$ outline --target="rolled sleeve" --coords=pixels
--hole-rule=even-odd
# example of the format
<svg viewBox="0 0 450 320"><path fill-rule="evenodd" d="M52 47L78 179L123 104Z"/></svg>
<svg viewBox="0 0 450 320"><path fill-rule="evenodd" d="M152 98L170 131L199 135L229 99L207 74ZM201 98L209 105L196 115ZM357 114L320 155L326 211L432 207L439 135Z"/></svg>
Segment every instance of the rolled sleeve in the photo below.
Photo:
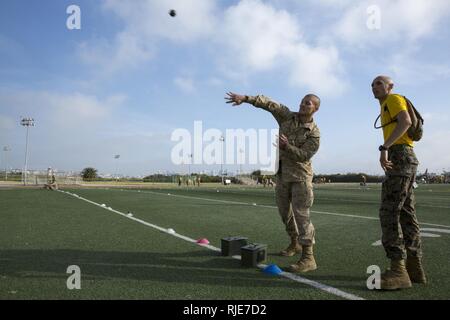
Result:
<svg viewBox="0 0 450 320"><path fill-rule="evenodd" d="M267 97L262 95L256 96L249 96L247 101L251 104L258 108L260 108L270 112L279 123L284 121L290 116L292 112L285 106L274 101Z"/></svg>

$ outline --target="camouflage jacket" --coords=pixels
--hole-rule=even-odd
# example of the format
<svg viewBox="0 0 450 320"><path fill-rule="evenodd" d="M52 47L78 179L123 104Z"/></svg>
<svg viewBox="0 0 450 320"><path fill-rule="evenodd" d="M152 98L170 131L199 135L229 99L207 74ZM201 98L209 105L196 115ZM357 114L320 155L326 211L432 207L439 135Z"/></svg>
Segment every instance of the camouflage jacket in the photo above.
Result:
<svg viewBox="0 0 450 320"><path fill-rule="evenodd" d="M288 138L289 144L285 150L279 150L279 158L280 162L278 172L284 182L311 181L313 176L313 172L311 159L318 150L320 145L320 132L318 127L314 121L307 123L303 123L298 120L297 113L289 110L286 106L270 100L269 98L262 95L248 97L248 102L259 108L270 111L280 126L279 133L284 135Z"/></svg>

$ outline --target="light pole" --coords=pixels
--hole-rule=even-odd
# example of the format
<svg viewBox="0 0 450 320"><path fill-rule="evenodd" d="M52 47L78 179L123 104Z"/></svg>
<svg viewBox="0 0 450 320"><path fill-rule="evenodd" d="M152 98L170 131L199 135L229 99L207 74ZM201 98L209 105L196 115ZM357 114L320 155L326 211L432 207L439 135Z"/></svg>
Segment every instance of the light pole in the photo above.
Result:
<svg viewBox="0 0 450 320"><path fill-rule="evenodd" d="M242 165L243 161L242 157L243 153L243 149L239 149L240 155L241 153L241 157L240 166L239 175L242 176Z"/></svg>
<svg viewBox="0 0 450 320"><path fill-rule="evenodd" d="M188 162L188 178L189 180L191 175L190 170L190 166L192 162L193 155L192 153L188 155L190 158L190 160Z"/></svg>
<svg viewBox="0 0 450 320"><path fill-rule="evenodd" d="M221 167L220 172L221 176L222 186L224 183L223 166L223 157L224 159L223 155L224 143L225 139L222 135L220 138L221 143L222 141L221 156Z"/></svg>
<svg viewBox="0 0 450 320"><path fill-rule="evenodd" d="M24 185L28 184L27 183L27 170L28 150L28 134L29 128L30 126L34 126L34 119L32 118L22 118L21 121L21 125L26 127L26 141L25 160L24 169L22 175Z"/></svg>
<svg viewBox="0 0 450 320"><path fill-rule="evenodd" d="M5 169L5 180L6 182L8 177L7 172L7 152L12 150L11 149L11 148L7 146L6 145L3 149L4 153Z"/></svg>
<svg viewBox="0 0 450 320"><path fill-rule="evenodd" d="M115 173L116 177L116 181L118 181L118 169L117 160L116 162L116 166L115 170L116 168ZM116 155L115 154L114 159L118 160L120 157L120 155Z"/></svg>

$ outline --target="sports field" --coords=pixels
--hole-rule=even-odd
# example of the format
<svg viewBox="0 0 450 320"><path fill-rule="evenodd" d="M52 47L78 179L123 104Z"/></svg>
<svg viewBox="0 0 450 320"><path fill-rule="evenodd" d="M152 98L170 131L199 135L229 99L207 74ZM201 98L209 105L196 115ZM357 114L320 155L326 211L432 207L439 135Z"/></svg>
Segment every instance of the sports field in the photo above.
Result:
<svg viewBox="0 0 450 320"><path fill-rule="evenodd" d="M289 299L302 300L315 299L450 299L450 185L420 185L416 192L418 217L422 227L425 258L424 264L429 280L428 285L414 285L412 289L390 292L371 291L366 288L367 266L378 265L382 270L388 265L382 247L376 244L380 237L378 214L380 185L370 185L367 189L354 184L315 185L315 202L312 210L312 220L316 228L316 242L315 250L318 267L316 271L294 277L290 274L272 275L262 272L261 268L242 268L238 259L220 256L221 238L240 235L248 237L250 242L268 244L268 259L265 264L275 263L282 268L296 261L298 257L285 258L276 254L289 243L276 208L273 189L259 187L225 186L214 185L195 188L156 185L152 188L129 189L113 188L88 188L64 189L60 192L38 189L0 188L0 299ZM66 271L69 265L78 265L81 271L81 290L67 290L66 282L69 275ZM199 245L194 241L206 237L210 242L209 246ZM166 232L168 228L174 229L176 234Z"/></svg>

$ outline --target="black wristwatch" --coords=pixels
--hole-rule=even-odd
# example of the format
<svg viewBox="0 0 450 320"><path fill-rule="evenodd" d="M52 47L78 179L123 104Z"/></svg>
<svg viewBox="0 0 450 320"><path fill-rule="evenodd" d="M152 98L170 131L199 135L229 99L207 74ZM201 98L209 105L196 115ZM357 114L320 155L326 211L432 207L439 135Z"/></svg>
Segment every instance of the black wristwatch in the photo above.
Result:
<svg viewBox="0 0 450 320"><path fill-rule="evenodd" d="M384 145L380 145L378 149L380 150L378 151L385 151L389 149L384 146Z"/></svg>

